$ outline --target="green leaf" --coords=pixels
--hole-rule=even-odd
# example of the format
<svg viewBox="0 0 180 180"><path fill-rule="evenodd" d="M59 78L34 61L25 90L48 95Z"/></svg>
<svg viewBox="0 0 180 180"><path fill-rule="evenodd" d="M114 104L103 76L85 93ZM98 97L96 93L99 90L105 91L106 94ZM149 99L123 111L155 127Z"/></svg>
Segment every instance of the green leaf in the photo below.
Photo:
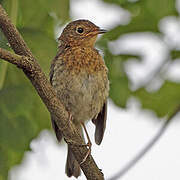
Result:
<svg viewBox="0 0 180 180"><path fill-rule="evenodd" d="M54 38L49 37L48 34L45 33L40 31L26 28L22 29L20 29L20 31L22 35L27 43L29 47L35 56L38 60L40 64L43 69L43 70L48 76L50 65L50 61L55 57L57 49L57 44Z"/></svg>
<svg viewBox="0 0 180 180"><path fill-rule="evenodd" d="M6 71L8 67L8 62L1 60L0 61L0 91L3 87L6 76ZM2 32L0 30L0 48L7 49L9 49L8 42L5 38Z"/></svg>
<svg viewBox="0 0 180 180"><path fill-rule="evenodd" d="M0 59L0 91L3 87L6 75L7 68L8 66L8 62L6 61L1 61Z"/></svg>
<svg viewBox="0 0 180 180"><path fill-rule="evenodd" d="M55 13L58 18L62 21L61 24L65 22L70 20L69 12L70 8L70 5L69 0L53 0L53 4L52 1L49 1L49 6L50 12L51 12Z"/></svg>
<svg viewBox="0 0 180 180"><path fill-rule="evenodd" d="M170 54L171 55L171 59L174 59L172 60L179 58L180 58L180 51L176 50L172 50Z"/></svg>
<svg viewBox="0 0 180 180"><path fill-rule="evenodd" d="M7 49L9 49L8 42L1 30L0 31L0 48Z"/></svg>
<svg viewBox="0 0 180 180"><path fill-rule="evenodd" d="M154 92L149 92L143 88L140 89L133 93L134 96L138 98L141 102L142 103L142 107L146 109L150 109L157 113L158 116L163 117L163 116L171 114L176 108L180 103L180 83L176 83L169 81L165 81L165 82L161 88L158 91Z"/></svg>
<svg viewBox="0 0 180 180"><path fill-rule="evenodd" d="M112 3L116 4L120 6L125 6L126 5L127 6L132 4L133 3L134 4L138 2L131 2L128 0L103 0L108 3Z"/></svg>
<svg viewBox="0 0 180 180"><path fill-rule="evenodd" d="M135 3L129 2L131 3L124 3L123 7L131 12L131 18L132 18L129 24L125 25L120 25L115 28L105 35L104 37L110 40L114 40L118 38L120 35L128 33L137 32L142 32L149 31L159 33L159 31L158 24L161 19L166 16L178 16L178 13L175 6L176 1L174 0L168 1L170 0L150 0L152 1L144 0L140 0ZM118 4L123 2L116 0L118 1L112 1L117 3Z"/></svg>
<svg viewBox="0 0 180 180"><path fill-rule="evenodd" d="M7 177L8 170L14 165L20 162L23 156L24 151L29 149L29 142L38 135L39 131L45 128L49 128L50 126L49 114L43 103L41 101L39 97L30 83L26 78L22 71L18 69L13 65L9 65L6 80L3 88L0 92L0 113L1 117L0 124L0 158L1 162L0 171L0 175Z"/></svg>
<svg viewBox="0 0 180 180"><path fill-rule="evenodd" d="M67 0L53 0L49 1L39 0L30 0L32 1L26 0L22 0L24 1L19 1L19 11L18 22L17 26L22 28L23 27L34 29L38 29L42 31L46 30L44 27L45 24L46 26L47 19L49 16L55 21L60 20L63 22L67 21L69 18L69 1ZM54 28L55 23L53 26L49 26L48 24L47 28Z"/></svg>

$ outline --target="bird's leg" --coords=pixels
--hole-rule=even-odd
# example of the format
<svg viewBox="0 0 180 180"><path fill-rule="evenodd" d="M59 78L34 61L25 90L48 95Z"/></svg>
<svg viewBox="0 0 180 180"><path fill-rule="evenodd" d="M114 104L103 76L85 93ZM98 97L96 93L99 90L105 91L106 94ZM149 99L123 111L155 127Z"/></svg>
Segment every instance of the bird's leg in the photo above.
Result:
<svg viewBox="0 0 180 180"><path fill-rule="evenodd" d="M74 120L73 119L72 115L68 110L68 120L63 129L66 129L69 125L70 121Z"/></svg>
<svg viewBox="0 0 180 180"><path fill-rule="evenodd" d="M68 124L71 120L72 121L73 118L71 113L68 111L69 116L68 119Z"/></svg>
<svg viewBox="0 0 180 180"><path fill-rule="evenodd" d="M89 136L86 128L84 124L85 123L81 123L85 132L85 133L87 137L88 143L84 145L88 147L88 151L86 155L83 159L81 163L80 164L84 163L89 155L91 154L91 148L92 144Z"/></svg>
<svg viewBox="0 0 180 180"><path fill-rule="evenodd" d="M83 144L79 145L73 142L70 142L65 139L64 140L68 143L69 143L79 146L84 146L88 147L88 151L83 159L80 164L84 163L89 155L91 154L91 148L92 144L89 136L86 128L84 124L85 123L81 123L81 125L82 125L86 135L88 141L87 144ZM66 126L67 128L67 124L68 125L71 120L72 122L72 118L73 118L70 112L69 114L68 121Z"/></svg>

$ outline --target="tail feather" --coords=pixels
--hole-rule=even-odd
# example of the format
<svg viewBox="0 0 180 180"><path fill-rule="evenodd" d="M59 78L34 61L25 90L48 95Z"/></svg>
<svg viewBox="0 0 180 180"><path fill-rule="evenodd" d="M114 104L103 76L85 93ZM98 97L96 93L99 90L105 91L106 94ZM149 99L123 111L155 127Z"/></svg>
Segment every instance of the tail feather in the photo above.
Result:
<svg viewBox="0 0 180 180"><path fill-rule="evenodd" d="M75 158L69 146L68 147L68 151L66 163L65 171L68 177L69 177L73 176L77 178L81 173L79 164ZM52 115L51 117L52 122L52 126L55 132L57 138L59 142L62 140L62 134L57 125L56 124L55 119ZM80 124L76 124L76 126L78 129L82 137L83 137L83 135L82 128Z"/></svg>
<svg viewBox="0 0 180 180"><path fill-rule="evenodd" d="M77 178L79 175L80 177L81 172L80 170L80 166L76 159L75 158L69 146L68 147L68 151L66 164L65 171L68 177L69 177L73 176ZM83 137L83 134L81 125L79 124L78 126L76 125L79 130L82 137Z"/></svg>
<svg viewBox="0 0 180 180"><path fill-rule="evenodd" d="M70 148L68 146L68 153L67 158L65 171L68 177L69 177L73 176L77 178L79 175L80 177L80 167L72 152Z"/></svg>

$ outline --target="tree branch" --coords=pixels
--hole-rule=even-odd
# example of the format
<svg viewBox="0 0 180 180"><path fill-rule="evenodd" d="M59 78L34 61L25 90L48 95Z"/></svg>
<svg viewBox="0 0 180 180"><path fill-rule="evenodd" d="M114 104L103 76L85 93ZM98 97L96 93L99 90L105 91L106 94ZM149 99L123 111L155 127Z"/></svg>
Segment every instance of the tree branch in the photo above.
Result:
<svg viewBox="0 0 180 180"><path fill-rule="evenodd" d="M65 108L57 97L55 92L42 70L21 36L15 27L11 22L2 6L0 4L0 27L2 31L6 37L9 43L16 54L11 53L3 49L0 49L0 57L5 60L17 66L22 69L27 77L31 82L42 100L46 106L48 110L55 118L56 123L63 134L66 141L70 147L75 157L80 164L87 153L88 150L86 146L78 146L85 143L83 140L73 123L68 121L68 113ZM88 180L104 180L103 173L99 169L96 164L91 155L90 155L85 162L80 165L84 173Z"/></svg>
<svg viewBox="0 0 180 180"><path fill-rule="evenodd" d="M18 66L19 68L23 68L27 67L23 65L27 62L28 62L28 58L27 57L18 55L11 52L7 50L0 48L0 58L6 60L8 62ZM22 65L22 67L19 66Z"/></svg>

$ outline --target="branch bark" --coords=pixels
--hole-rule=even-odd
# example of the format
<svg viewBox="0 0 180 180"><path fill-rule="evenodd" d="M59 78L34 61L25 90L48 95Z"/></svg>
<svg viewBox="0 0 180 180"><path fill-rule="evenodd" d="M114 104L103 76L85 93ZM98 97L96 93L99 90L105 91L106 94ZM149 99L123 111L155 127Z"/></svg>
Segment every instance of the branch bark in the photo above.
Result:
<svg viewBox="0 0 180 180"><path fill-rule="evenodd" d="M22 69L27 77L31 82L50 113L52 113L56 118L56 123L63 134L65 140L72 150L75 157L80 164L87 153L88 150L86 146L80 146L81 144L85 144L79 133L75 127L73 123L68 121L68 113L65 108L57 97L56 94L35 58L19 33L15 27L11 22L7 14L0 4L0 27L1 29L15 53L15 54L3 49L0 49L0 58L1 58L17 66ZM96 164L92 156L90 154L86 161L80 165L81 168L85 175L88 180L104 180L103 173L99 169Z"/></svg>

